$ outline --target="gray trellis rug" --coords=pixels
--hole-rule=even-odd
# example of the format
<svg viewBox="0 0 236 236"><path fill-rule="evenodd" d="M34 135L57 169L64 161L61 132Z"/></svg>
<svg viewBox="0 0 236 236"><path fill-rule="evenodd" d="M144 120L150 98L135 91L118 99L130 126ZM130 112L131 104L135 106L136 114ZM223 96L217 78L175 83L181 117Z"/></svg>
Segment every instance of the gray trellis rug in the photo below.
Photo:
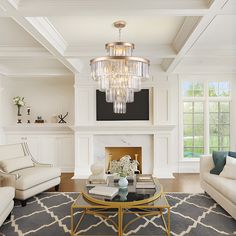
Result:
<svg viewBox="0 0 236 236"><path fill-rule="evenodd" d="M0 235L13 236L33 235L38 236L55 236L70 235L70 206L79 193L42 193L30 199L26 207L22 208L18 203L16 203L10 220L4 223L0 229ZM171 235L205 236L226 235L236 235L236 221L230 216L214 201L208 196L204 194L169 193L166 195L171 207ZM127 230L126 235L165 235L164 229L159 216L150 216L139 220L132 224ZM80 228L80 235L118 235L114 228L109 222L97 216L86 216ZM133 216L129 215L124 218L124 223L130 221ZM118 218L115 212L111 217L115 220ZM75 217L79 217L81 213L78 211Z"/></svg>

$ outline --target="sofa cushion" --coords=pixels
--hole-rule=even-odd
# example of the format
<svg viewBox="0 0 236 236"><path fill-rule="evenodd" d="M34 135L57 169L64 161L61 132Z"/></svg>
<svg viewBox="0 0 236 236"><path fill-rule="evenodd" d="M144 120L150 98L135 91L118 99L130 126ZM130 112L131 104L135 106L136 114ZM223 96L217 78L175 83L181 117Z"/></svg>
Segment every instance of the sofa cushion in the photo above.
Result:
<svg viewBox="0 0 236 236"><path fill-rule="evenodd" d="M236 187L235 189L236 184L236 180L229 179L222 177L221 176L208 173L204 173L203 175L203 179L210 185L227 198L232 202L235 204L236 204Z"/></svg>
<svg viewBox="0 0 236 236"><path fill-rule="evenodd" d="M32 161L30 156L25 156L21 157L14 158L2 160L0 162L0 169L8 173L21 169L34 166L33 162Z"/></svg>
<svg viewBox="0 0 236 236"><path fill-rule="evenodd" d="M29 168L23 169L13 172L15 174L19 174L20 176L20 178L16 180L16 184L15 186L17 190L25 190L38 185L52 179L59 177L61 174L61 172L59 168L51 167L33 167Z"/></svg>
<svg viewBox="0 0 236 236"><path fill-rule="evenodd" d="M229 154L230 157L232 157L236 158L236 152L234 152L230 151Z"/></svg>
<svg viewBox="0 0 236 236"><path fill-rule="evenodd" d="M226 157L228 154L228 152L223 152L213 151L213 154L212 155L215 167L212 169L210 171L211 174L219 175L220 173L223 169L226 162Z"/></svg>
<svg viewBox="0 0 236 236"><path fill-rule="evenodd" d="M228 156L227 155L226 162L226 163L223 170L220 174L221 177L223 177L232 179L236 180L236 158L235 158Z"/></svg>
<svg viewBox="0 0 236 236"><path fill-rule="evenodd" d="M15 189L12 187L0 187L0 215L2 211L3 212L6 207L7 209L7 207L14 198L15 196Z"/></svg>

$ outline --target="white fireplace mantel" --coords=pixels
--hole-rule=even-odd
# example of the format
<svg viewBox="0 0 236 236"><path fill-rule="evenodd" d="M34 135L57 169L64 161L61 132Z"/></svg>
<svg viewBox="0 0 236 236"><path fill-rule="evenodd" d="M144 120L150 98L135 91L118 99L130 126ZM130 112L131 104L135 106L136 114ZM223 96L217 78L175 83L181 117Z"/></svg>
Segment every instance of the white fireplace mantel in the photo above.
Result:
<svg viewBox="0 0 236 236"><path fill-rule="evenodd" d="M170 132L177 126L173 124L152 125L132 125L132 123L129 124L118 124L114 125L108 124L89 126L77 126L73 127L74 131L80 134L130 134L156 134L164 132Z"/></svg>

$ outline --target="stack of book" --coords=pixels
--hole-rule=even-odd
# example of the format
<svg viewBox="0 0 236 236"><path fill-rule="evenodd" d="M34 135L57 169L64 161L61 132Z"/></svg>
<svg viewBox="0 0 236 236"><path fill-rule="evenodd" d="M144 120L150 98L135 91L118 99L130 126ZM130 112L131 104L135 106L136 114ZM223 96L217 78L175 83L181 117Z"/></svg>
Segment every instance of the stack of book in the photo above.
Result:
<svg viewBox="0 0 236 236"><path fill-rule="evenodd" d="M115 187L99 186L95 186L95 187L89 190L90 195L91 194L107 197L112 198L118 194L119 189Z"/></svg>
<svg viewBox="0 0 236 236"><path fill-rule="evenodd" d="M95 179L91 180L87 180L86 182L86 186L88 187L91 187L99 185L107 185L107 181L104 179Z"/></svg>
<svg viewBox="0 0 236 236"><path fill-rule="evenodd" d="M156 186L153 179L152 175L137 175L136 184L136 188L139 189L155 189L156 187Z"/></svg>

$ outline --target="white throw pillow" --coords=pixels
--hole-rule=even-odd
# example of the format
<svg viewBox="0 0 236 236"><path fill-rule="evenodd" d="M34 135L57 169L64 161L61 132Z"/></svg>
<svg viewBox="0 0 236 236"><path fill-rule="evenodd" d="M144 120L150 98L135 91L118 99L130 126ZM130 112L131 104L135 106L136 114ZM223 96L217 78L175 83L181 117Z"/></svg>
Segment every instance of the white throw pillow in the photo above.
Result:
<svg viewBox="0 0 236 236"><path fill-rule="evenodd" d="M223 170L220 174L221 177L229 178L231 179L235 179L236 181L236 158L235 158L228 156L227 155L226 162L226 163Z"/></svg>
<svg viewBox="0 0 236 236"><path fill-rule="evenodd" d="M1 169L5 172L10 173L17 170L25 168L34 166L33 162L32 161L30 156L22 156L24 157L20 157L9 159L7 159L0 161L0 169Z"/></svg>

